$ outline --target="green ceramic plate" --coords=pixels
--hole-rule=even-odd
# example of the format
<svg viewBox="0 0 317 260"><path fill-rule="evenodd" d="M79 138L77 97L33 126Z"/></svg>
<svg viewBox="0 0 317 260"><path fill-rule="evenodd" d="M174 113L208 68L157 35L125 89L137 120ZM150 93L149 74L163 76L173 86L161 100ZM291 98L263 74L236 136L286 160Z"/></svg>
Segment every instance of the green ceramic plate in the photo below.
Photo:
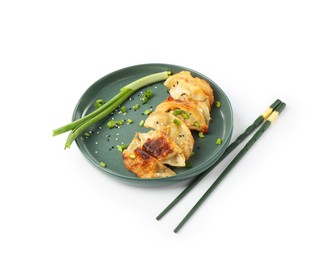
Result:
<svg viewBox="0 0 317 260"><path fill-rule="evenodd" d="M222 154L230 142L231 136L233 129L233 119L232 110L229 99L223 91L212 81L205 76L191 69L179 66L167 64L144 64L125 68L111 73L100 79L91 86L87 90L80 99L75 109L73 116L73 121L89 113L95 109L93 105L94 101L98 99L108 100L118 93L122 87L133 81L149 74L170 70L174 74L181 71L186 70L191 72L193 76L197 76L204 79L210 84L214 91L215 100L221 101L221 108L212 107L210 129L209 134L205 134L205 138L199 138L197 132L192 132L195 140L194 151L194 155L190 160L192 168L174 168L176 176L166 178L154 179L140 179L124 167L121 156L121 152L117 149L117 145L129 144L136 132L147 132L150 130L137 124L142 120L145 120L147 116L142 113L149 108L154 108L168 96L167 88L161 82L145 87L135 93L123 104L127 109L127 113L124 115L118 111L87 130L92 132L89 138L82 136L76 139L76 143L83 154L94 166L108 175L116 178L126 183L143 186L155 186L173 183L191 178L201 173L209 168ZM130 124L125 123L119 128L108 129L106 123L113 118L116 120L125 120L130 119L134 122ZM148 89L153 90L153 97L145 105L140 101L141 93ZM215 145L217 138L223 139L223 145ZM133 106L140 103L140 108L134 112ZM108 167L101 167L99 162L105 162Z"/></svg>

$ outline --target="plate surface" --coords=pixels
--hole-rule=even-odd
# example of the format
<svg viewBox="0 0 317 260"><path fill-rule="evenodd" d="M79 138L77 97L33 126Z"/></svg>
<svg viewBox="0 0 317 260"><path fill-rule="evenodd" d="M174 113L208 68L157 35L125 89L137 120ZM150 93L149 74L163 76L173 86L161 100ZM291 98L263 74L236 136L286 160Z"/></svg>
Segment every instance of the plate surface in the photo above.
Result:
<svg viewBox="0 0 317 260"><path fill-rule="evenodd" d="M172 177L156 179L141 179L136 176L125 168L121 156L121 152L117 149L117 145L127 144L131 142L135 132L147 132L151 129L139 126L139 122L148 118L142 113L148 109L155 109L158 104L165 100L168 95L167 89L162 82L156 83L136 91L127 101L121 105L127 108L127 114L119 113L120 109L113 114L105 118L87 130L92 132L88 138L81 136L76 139L76 143L83 154L95 167L109 175L129 184L144 186L154 186L167 184L189 179L201 173L209 168L214 162L218 160L230 142L231 136L233 129L233 118L231 105L229 100L225 93L212 81L205 76L191 69L180 66L168 64L145 64L124 68L111 73L103 77L94 83L81 97L74 111L73 121L93 111L95 100L100 99L107 101L119 92L121 88L135 80L150 74L170 70L174 74L181 71L186 70L191 72L192 76L197 76L207 81L212 87L214 92L215 100L221 102L220 108L212 107L211 115L212 119L210 123L209 133L205 134L205 138L199 138L197 132L192 131L195 140L194 153L190 160L192 167L188 168L172 168L177 174ZM117 128L108 129L106 124L110 119L119 120L125 120L124 124ZM142 104L141 97L143 92L150 88L153 92L153 96L146 104ZM223 139L223 145L216 145L217 138ZM135 111L133 107L137 102L141 107ZM101 167L99 162L105 162L108 167ZM130 125L126 123L127 118L133 121Z"/></svg>

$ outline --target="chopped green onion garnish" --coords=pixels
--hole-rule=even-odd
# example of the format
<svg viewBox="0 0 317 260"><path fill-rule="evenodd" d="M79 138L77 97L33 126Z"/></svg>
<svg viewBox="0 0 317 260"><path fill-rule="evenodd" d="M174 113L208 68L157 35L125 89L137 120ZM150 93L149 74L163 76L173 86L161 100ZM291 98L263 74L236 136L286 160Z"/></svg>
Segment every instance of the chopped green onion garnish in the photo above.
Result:
<svg viewBox="0 0 317 260"><path fill-rule="evenodd" d="M144 111L144 115L148 115L153 111L150 109L148 109Z"/></svg>
<svg viewBox="0 0 317 260"><path fill-rule="evenodd" d="M221 104L221 102L220 101L216 101L215 107L216 106L218 108L220 108Z"/></svg>
<svg viewBox="0 0 317 260"><path fill-rule="evenodd" d="M101 107L105 102L101 99L99 99L94 102L94 106L97 108Z"/></svg>
<svg viewBox="0 0 317 260"><path fill-rule="evenodd" d="M140 99L142 100L142 104L143 104L147 103L148 99L148 98L144 96Z"/></svg>
<svg viewBox="0 0 317 260"><path fill-rule="evenodd" d="M174 117L175 116L180 115L183 113L183 110L179 109L175 109L173 112Z"/></svg>
<svg viewBox="0 0 317 260"><path fill-rule="evenodd" d="M129 124L133 122L133 120L129 119L127 121L128 125Z"/></svg>
<svg viewBox="0 0 317 260"><path fill-rule="evenodd" d="M114 120L110 120L107 124L107 127L110 129L116 126L116 122Z"/></svg>
<svg viewBox="0 0 317 260"><path fill-rule="evenodd" d="M182 113L182 117L185 119L188 119L190 117L189 114L185 113Z"/></svg>
<svg viewBox="0 0 317 260"><path fill-rule="evenodd" d="M222 143L222 139L220 138L219 137L216 141L216 145L221 145Z"/></svg>
<svg viewBox="0 0 317 260"><path fill-rule="evenodd" d="M143 126L145 121L143 120L142 119L139 123L139 126Z"/></svg>
<svg viewBox="0 0 317 260"><path fill-rule="evenodd" d="M100 162L99 165L102 167L106 167L106 164L104 162Z"/></svg>
<svg viewBox="0 0 317 260"><path fill-rule="evenodd" d="M194 122L194 126L196 127L200 127L200 124L198 122Z"/></svg>
<svg viewBox="0 0 317 260"><path fill-rule="evenodd" d="M205 137L203 132L199 132L199 134L198 134L200 138L204 138Z"/></svg>
<svg viewBox="0 0 317 260"><path fill-rule="evenodd" d="M144 92L142 97L141 98L143 104L145 104L153 95L152 90L148 90Z"/></svg>
<svg viewBox="0 0 317 260"><path fill-rule="evenodd" d="M134 107L135 112L138 108L139 110L139 104L135 104Z"/></svg>
<svg viewBox="0 0 317 260"><path fill-rule="evenodd" d="M127 111L126 107L124 106L121 107L121 112L124 113L128 112Z"/></svg>
<svg viewBox="0 0 317 260"><path fill-rule="evenodd" d="M116 125L122 125L124 122L124 120L117 120L116 123Z"/></svg>
<svg viewBox="0 0 317 260"><path fill-rule="evenodd" d="M84 136L87 138L90 137L91 134L87 132L85 134L84 132Z"/></svg>
<svg viewBox="0 0 317 260"><path fill-rule="evenodd" d="M177 119L174 119L173 122L174 123L177 125L181 124L179 123L181 122Z"/></svg>
<svg viewBox="0 0 317 260"><path fill-rule="evenodd" d="M123 125L125 120L121 119L122 120L118 120L114 121L116 120L111 120L107 123L107 127L110 129L115 128L113 127L118 127L119 125Z"/></svg>
<svg viewBox="0 0 317 260"><path fill-rule="evenodd" d="M146 98L150 98L154 95L153 94L152 90L148 90L144 92L144 96L148 97Z"/></svg>
<svg viewBox="0 0 317 260"><path fill-rule="evenodd" d="M117 145L118 150L121 152L123 152L123 150L127 148L129 144L125 144L121 145Z"/></svg>
<svg viewBox="0 0 317 260"><path fill-rule="evenodd" d="M192 167L192 163L190 161L186 161L185 164L186 169L187 168L191 168Z"/></svg>

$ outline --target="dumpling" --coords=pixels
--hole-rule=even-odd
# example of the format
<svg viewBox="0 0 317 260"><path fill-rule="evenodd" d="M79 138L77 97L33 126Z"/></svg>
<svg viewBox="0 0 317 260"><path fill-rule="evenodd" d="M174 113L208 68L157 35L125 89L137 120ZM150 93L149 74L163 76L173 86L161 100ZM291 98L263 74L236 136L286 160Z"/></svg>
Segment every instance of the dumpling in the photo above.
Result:
<svg viewBox="0 0 317 260"><path fill-rule="evenodd" d="M175 172L153 157L141 149L137 148L131 153L130 151L124 150L122 155L124 164L126 168L141 178L161 178L173 176L175 175Z"/></svg>
<svg viewBox="0 0 317 260"><path fill-rule="evenodd" d="M176 173L166 166L161 162L147 153L140 148L141 143L139 138L134 138L126 150L124 150L122 154L123 162L126 168L141 178L161 178L173 176Z"/></svg>
<svg viewBox="0 0 317 260"><path fill-rule="evenodd" d="M186 165L185 161L185 157L183 152L181 148L175 143L173 139L172 139L163 132L155 130L152 130L147 133L140 133L135 137L140 139L142 151L143 150L157 159L164 164L167 164L173 166L179 167L183 167Z"/></svg>
<svg viewBox="0 0 317 260"><path fill-rule="evenodd" d="M194 144L194 139L189 129L184 122L180 120L176 117L169 113L164 112L160 111L155 111L149 115L144 124L144 126L148 128L152 128L156 130L159 130L163 132L176 142L175 143L182 149L186 160L188 160L192 153Z"/></svg>
<svg viewBox="0 0 317 260"><path fill-rule="evenodd" d="M203 102L191 101L191 103L195 103L197 105L198 109L198 111L202 114L206 121L206 123L209 127L209 123L211 119L210 113L210 109L207 103L208 102Z"/></svg>
<svg viewBox="0 0 317 260"><path fill-rule="evenodd" d="M169 112L183 121L191 130L195 130L201 132L208 133L208 128L210 117L209 111L207 107L203 108L199 107L196 102L192 101L191 102L187 101L176 100L169 96L166 100L157 106L155 111Z"/></svg>
<svg viewBox="0 0 317 260"><path fill-rule="evenodd" d="M173 75L166 80L164 84L169 90L170 95L175 99L182 100L192 100L205 103L208 106L209 112L214 101L213 91L209 84L204 80L197 77L193 78L189 71L183 71Z"/></svg>

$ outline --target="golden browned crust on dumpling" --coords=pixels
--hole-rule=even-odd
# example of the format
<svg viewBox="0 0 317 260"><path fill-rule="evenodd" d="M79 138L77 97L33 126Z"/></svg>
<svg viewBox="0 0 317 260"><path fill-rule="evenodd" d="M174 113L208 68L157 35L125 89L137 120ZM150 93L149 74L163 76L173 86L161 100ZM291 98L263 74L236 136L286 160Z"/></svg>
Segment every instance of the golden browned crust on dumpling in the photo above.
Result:
<svg viewBox="0 0 317 260"><path fill-rule="evenodd" d="M132 153L130 150L124 150L122 156L125 167L136 175L141 178L161 178L173 176L175 175L175 172L156 159L140 148L136 148Z"/></svg>
<svg viewBox="0 0 317 260"><path fill-rule="evenodd" d="M185 161L185 157L183 152L181 148L177 145L173 139L172 139L162 131L152 130L146 133L141 133L137 132L129 145L126 150L132 154L136 148L140 148L164 164L167 164L173 166L179 167L183 167L186 165Z"/></svg>
<svg viewBox="0 0 317 260"><path fill-rule="evenodd" d="M160 159L164 158L169 154L173 152L173 148L169 144L166 139L162 137L160 137L153 139L149 138L146 140L142 147L143 150L150 154L154 157L160 160Z"/></svg>
<svg viewBox="0 0 317 260"><path fill-rule="evenodd" d="M201 132L207 133L208 131L208 125L206 122L206 118L204 116L206 113L198 106L197 102L193 101L188 102L190 101L175 100L170 95L167 99L156 107L155 111L169 112L173 114L174 116L174 111L177 109L183 111L181 114L175 116L184 122L189 128L189 129L194 130ZM207 118L207 122L209 123L210 118L209 111L208 111L206 116Z"/></svg>
<svg viewBox="0 0 317 260"><path fill-rule="evenodd" d="M214 97L212 88L210 87L209 83L202 79L197 77L194 78L189 71L183 71L173 75L166 80L163 84L170 90L170 94L174 99L185 100L194 100L199 102L203 102L208 101L208 107L210 111L212 105L214 101Z"/></svg>
<svg viewBox="0 0 317 260"><path fill-rule="evenodd" d="M145 127L150 128L164 132L165 134L175 141L175 142L182 150L184 154L186 160L188 160L192 153L194 144L194 139L191 133L189 128L180 120L176 117L169 113L164 112L160 111L155 111L149 115L144 124Z"/></svg>
<svg viewBox="0 0 317 260"><path fill-rule="evenodd" d="M146 152L160 161L164 164L167 164L173 166L179 167L183 167L186 165L185 161L185 157L183 152L181 148L176 144L174 140L164 133L163 131L152 130L147 133L139 133L138 138L140 139L141 143L142 150L146 151Z"/></svg>

